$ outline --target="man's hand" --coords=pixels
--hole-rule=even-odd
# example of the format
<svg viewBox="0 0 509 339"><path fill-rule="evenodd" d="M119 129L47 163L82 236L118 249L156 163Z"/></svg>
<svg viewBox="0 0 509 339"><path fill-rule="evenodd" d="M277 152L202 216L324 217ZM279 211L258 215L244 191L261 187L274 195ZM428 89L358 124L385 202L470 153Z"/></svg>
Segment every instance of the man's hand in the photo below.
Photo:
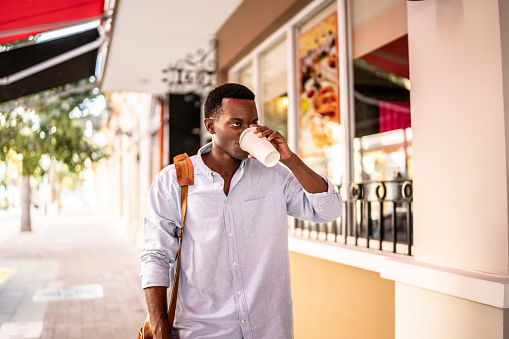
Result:
<svg viewBox="0 0 509 339"><path fill-rule="evenodd" d="M278 132L272 130L265 126L257 125L251 125L251 127L257 127L254 133L259 135L259 137L266 137L274 146L280 154L280 161L289 168L306 191L310 193L317 193L326 192L328 188L327 182L309 167L294 153L290 149L283 136Z"/></svg>
<svg viewBox="0 0 509 339"><path fill-rule="evenodd" d="M253 132L261 138L266 137L268 141L272 143L272 144L280 154L280 161L284 162L284 161L289 159L294 153L290 149L287 143L284 138L279 132L271 130L271 129L265 126L252 124L250 127L256 127L256 130Z"/></svg>

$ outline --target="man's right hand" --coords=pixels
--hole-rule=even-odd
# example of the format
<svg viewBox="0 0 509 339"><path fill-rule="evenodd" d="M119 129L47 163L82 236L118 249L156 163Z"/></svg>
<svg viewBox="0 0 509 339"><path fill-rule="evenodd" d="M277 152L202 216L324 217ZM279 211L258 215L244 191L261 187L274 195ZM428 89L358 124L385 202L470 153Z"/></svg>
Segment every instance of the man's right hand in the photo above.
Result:
<svg viewBox="0 0 509 339"><path fill-rule="evenodd" d="M151 330L153 334L153 339L171 339L170 331L170 327L168 323L168 319L167 312L168 308L167 303L167 288L164 286L156 286L145 288L145 295L147 303L150 319Z"/></svg>

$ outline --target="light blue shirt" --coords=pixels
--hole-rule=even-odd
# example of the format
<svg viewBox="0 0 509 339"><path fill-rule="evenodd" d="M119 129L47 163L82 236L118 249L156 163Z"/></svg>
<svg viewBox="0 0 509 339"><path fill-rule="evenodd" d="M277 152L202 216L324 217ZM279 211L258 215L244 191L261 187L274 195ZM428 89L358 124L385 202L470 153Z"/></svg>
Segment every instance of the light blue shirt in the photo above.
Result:
<svg viewBox="0 0 509 339"><path fill-rule="evenodd" d="M212 143L201 148L197 155L191 157L195 176L194 186L189 186L188 201L183 238L180 279L174 329L178 330L180 338L274 339L283 338L293 338L293 321L289 263L287 215L316 222L329 222L338 218L342 212L342 204L339 195L327 178L328 192L313 194L306 192L292 173L280 165L268 168L255 159L244 159L232 179L228 196L223 193L224 181L220 175L210 170L203 161L201 155L211 151ZM181 224L180 207L180 189L173 164L163 169L156 177L149 192L148 207L144 217L145 251L140 255L142 287L161 286L171 286L178 247L177 231Z"/></svg>

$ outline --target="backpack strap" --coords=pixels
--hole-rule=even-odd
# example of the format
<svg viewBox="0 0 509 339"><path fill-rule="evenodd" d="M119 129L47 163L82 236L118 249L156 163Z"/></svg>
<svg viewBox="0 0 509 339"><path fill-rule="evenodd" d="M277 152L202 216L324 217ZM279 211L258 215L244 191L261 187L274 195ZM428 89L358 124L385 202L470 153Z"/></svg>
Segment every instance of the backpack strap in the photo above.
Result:
<svg viewBox="0 0 509 339"><path fill-rule="evenodd" d="M178 183L181 188L181 227L179 231L178 230L179 245L174 281L172 289L170 304L168 312L168 320L171 332L173 325L176 307L176 303L178 291L180 266L181 262L181 255L182 239L184 227L184 223L187 207L188 185L194 185L194 172L192 163L188 155L185 153L174 157L174 163L176 170Z"/></svg>

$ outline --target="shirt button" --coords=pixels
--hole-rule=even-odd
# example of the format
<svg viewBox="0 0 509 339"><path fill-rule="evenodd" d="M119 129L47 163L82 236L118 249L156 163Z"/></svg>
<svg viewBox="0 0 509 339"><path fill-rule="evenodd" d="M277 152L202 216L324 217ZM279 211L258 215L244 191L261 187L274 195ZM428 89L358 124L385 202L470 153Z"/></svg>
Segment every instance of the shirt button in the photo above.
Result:
<svg viewBox="0 0 509 339"><path fill-rule="evenodd" d="M236 292L239 294L239 296L242 292L240 290Z"/></svg>
<svg viewBox="0 0 509 339"><path fill-rule="evenodd" d="M245 322L245 320L241 320L241 323L244 324Z"/></svg>
<svg viewBox="0 0 509 339"><path fill-rule="evenodd" d="M229 204L225 203L225 207L228 207L228 205Z"/></svg>
<svg viewBox="0 0 509 339"><path fill-rule="evenodd" d="M235 262L233 262L233 265L236 266L238 264Z"/></svg>
<svg viewBox="0 0 509 339"><path fill-rule="evenodd" d="M230 238L232 235L232 233L229 233Z"/></svg>

